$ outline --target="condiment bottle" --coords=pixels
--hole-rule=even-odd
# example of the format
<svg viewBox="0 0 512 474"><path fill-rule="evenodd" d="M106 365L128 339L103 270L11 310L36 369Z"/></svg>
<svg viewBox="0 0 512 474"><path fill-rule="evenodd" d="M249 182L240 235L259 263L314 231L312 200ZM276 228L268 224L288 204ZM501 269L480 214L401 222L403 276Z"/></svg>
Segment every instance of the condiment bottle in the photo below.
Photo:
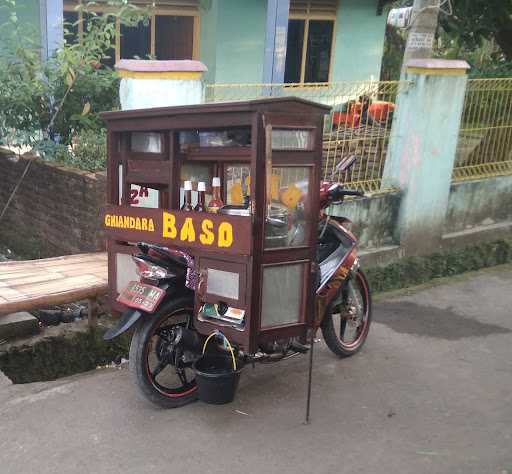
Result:
<svg viewBox="0 0 512 474"><path fill-rule="evenodd" d="M205 195L206 187L204 182L198 182L197 190L198 192L197 203L195 207L194 206L194 211L199 212L203 212L206 210L205 203Z"/></svg>
<svg viewBox="0 0 512 474"><path fill-rule="evenodd" d="M188 180L184 182L184 203L182 207L181 206L181 210L186 211L192 211L193 209L191 202L191 199L192 185L191 181Z"/></svg>
<svg viewBox="0 0 512 474"><path fill-rule="evenodd" d="M224 204L220 196L221 196L220 187L221 183L219 177L213 177L212 184L213 191L212 192L212 198L209 203L207 207L208 212L217 213Z"/></svg>

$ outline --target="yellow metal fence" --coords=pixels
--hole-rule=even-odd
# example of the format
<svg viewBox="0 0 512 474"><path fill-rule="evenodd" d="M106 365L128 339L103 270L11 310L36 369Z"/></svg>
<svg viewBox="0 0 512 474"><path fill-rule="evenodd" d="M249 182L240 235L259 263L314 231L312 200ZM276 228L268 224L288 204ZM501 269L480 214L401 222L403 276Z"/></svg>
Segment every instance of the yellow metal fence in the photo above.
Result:
<svg viewBox="0 0 512 474"><path fill-rule="evenodd" d="M348 82L313 84L304 85L300 84L222 84L206 85L206 102L246 100L272 96L295 96L332 106L331 114L326 117L324 125L323 168L325 178L344 182L347 187L360 189L366 192L379 192L397 96L399 89L409 86L407 82L398 82L367 81L363 82ZM336 172L336 165L352 155L358 156L355 165L347 172Z"/></svg>
<svg viewBox="0 0 512 474"><path fill-rule="evenodd" d="M473 79L468 81L462 120L459 136L455 166L453 172L453 181L469 180L500 175L512 174L512 78L504 78L502 79Z"/></svg>

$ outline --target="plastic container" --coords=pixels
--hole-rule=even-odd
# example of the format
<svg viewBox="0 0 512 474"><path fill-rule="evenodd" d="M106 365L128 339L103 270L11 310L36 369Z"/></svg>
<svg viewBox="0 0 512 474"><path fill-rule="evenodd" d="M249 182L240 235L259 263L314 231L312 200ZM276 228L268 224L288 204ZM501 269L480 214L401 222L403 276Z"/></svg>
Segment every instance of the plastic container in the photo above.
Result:
<svg viewBox="0 0 512 474"><path fill-rule="evenodd" d="M242 369L236 361L233 349L223 334L232 355L214 354L205 353L206 346L210 339L215 333L208 337L203 348L203 355L195 362L194 367L198 389L198 396L201 401L211 404L225 404L233 401L236 393Z"/></svg>

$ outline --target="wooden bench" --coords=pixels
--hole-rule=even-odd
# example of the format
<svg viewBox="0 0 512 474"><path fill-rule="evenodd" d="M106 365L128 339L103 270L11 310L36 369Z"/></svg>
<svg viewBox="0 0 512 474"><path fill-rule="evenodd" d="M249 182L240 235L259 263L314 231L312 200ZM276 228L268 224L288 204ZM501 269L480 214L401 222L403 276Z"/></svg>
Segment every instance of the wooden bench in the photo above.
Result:
<svg viewBox="0 0 512 474"><path fill-rule="evenodd" d="M0 316L19 311L25 311L87 299L89 303L88 317L90 326L95 326L97 321L98 303L98 297L107 293L108 284L107 279L107 253L89 253L44 259L25 261L0 262Z"/></svg>

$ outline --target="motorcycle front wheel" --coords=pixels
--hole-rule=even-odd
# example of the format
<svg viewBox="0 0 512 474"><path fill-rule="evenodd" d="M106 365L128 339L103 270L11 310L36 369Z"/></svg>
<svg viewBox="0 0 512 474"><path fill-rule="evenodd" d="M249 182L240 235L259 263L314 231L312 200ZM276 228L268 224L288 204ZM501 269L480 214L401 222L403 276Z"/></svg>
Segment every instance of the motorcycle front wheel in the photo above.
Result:
<svg viewBox="0 0 512 474"><path fill-rule="evenodd" d="M193 303L191 298L182 297L166 302L153 314L143 316L136 326L130 346L129 365L135 383L142 398L162 408L176 408L197 400L197 388L192 367L193 355L179 347L175 347L169 342L173 340L173 329L179 326L190 328L193 314Z"/></svg>
<svg viewBox="0 0 512 474"><path fill-rule="evenodd" d="M372 313L370 289L363 271L359 270L341 286L338 294L327 308L321 326L322 334L327 345L332 352L342 358L351 356L359 351L366 341L370 326Z"/></svg>

